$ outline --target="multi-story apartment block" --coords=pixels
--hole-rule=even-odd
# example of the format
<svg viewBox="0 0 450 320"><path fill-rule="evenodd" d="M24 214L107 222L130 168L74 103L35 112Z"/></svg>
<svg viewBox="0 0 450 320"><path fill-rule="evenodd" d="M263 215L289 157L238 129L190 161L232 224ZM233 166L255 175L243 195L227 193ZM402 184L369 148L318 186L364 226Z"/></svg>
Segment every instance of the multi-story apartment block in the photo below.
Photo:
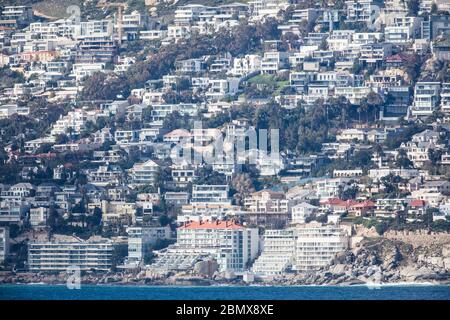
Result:
<svg viewBox="0 0 450 320"><path fill-rule="evenodd" d="M403 212L406 210L408 203L406 199L377 199L376 202L375 214L376 216L385 217L395 217L399 212Z"/></svg>
<svg viewBox="0 0 450 320"><path fill-rule="evenodd" d="M90 112L83 110L74 110L76 111L71 111L64 117L62 117L54 123L50 134L54 136L59 135L79 135L84 129L87 122L90 121L95 123L96 119L96 112Z"/></svg>
<svg viewBox="0 0 450 320"><path fill-rule="evenodd" d="M385 41L390 43L397 44L407 44L413 41L414 39L419 37L420 30L422 19L418 17L402 16L397 16L393 18L392 24L388 25L385 29Z"/></svg>
<svg viewBox="0 0 450 320"><path fill-rule="evenodd" d="M286 199L284 193L280 192L276 192L269 190L261 190L244 199L244 206L246 210L251 212L268 213L286 213L290 210L289 204L289 200Z"/></svg>
<svg viewBox="0 0 450 320"><path fill-rule="evenodd" d="M68 242L30 242L28 246L28 267L31 272L44 272L67 271L69 267L79 267L81 271L89 271L93 270L102 271L107 271L111 269L112 265L113 248L114 248L112 241L108 240L86 241L79 240Z"/></svg>
<svg viewBox="0 0 450 320"><path fill-rule="evenodd" d="M124 173L120 166L113 165L107 165L103 166L99 166L97 169L90 169L86 171L88 181L94 185L99 186L112 186L120 184L124 179Z"/></svg>
<svg viewBox="0 0 450 320"><path fill-rule="evenodd" d="M300 224L296 227L282 230L266 230L264 236L263 251L254 264L252 270L255 274L265 277L269 276L280 275L288 271L296 271L303 272L318 269L329 265L336 254L345 250L348 246L348 235L342 228L337 225L323 225L319 223Z"/></svg>
<svg viewBox="0 0 450 320"><path fill-rule="evenodd" d="M197 202L206 203L231 203L229 196L229 185L193 185L192 196L191 203L199 203Z"/></svg>
<svg viewBox="0 0 450 320"><path fill-rule="evenodd" d="M135 226L127 228L128 240L128 255L125 264L128 265L132 265L136 266L145 261L145 259L150 255L151 246L155 244L158 240L169 239L171 236L171 231L169 226L163 227L154 227Z"/></svg>
<svg viewBox="0 0 450 320"><path fill-rule="evenodd" d="M29 107L18 106L17 104L3 104L5 105L0 105L0 119L5 118L7 118L15 114L27 116L30 112Z"/></svg>
<svg viewBox="0 0 450 320"><path fill-rule="evenodd" d="M348 246L348 236L345 231L338 226L334 225L329 225L313 224L314 223L300 226L296 230L296 242L295 263L292 270L303 271L315 270L328 265L337 253L344 251Z"/></svg>
<svg viewBox="0 0 450 320"><path fill-rule="evenodd" d="M197 261L214 259L218 264L219 271L226 271L243 272L256 257L258 252L259 240L257 228L246 228L233 221L203 221L186 223L177 229L177 243L160 254L155 263L150 266L152 269L175 270L185 270L193 267Z"/></svg>
<svg viewBox="0 0 450 320"><path fill-rule="evenodd" d="M348 187L347 184L351 179L347 178L334 178L332 179L325 179L319 180L315 182L317 196L321 199L327 199L339 197L340 190L344 190Z"/></svg>
<svg viewBox="0 0 450 320"><path fill-rule="evenodd" d="M274 51L264 52L264 56L261 62L261 70L263 74L275 74L281 69L285 67L287 63L289 58L289 53L285 52Z"/></svg>
<svg viewBox="0 0 450 320"><path fill-rule="evenodd" d="M438 105L440 90L441 86L440 82L417 82L414 89L414 99L413 103L410 108L411 115L416 117L423 116L430 116L437 109Z"/></svg>
<svg viewBox="0 0 450 320"><path fill-rule="evenodd" d="M230 72L233 76L244 76L249 74L260 70L261 68L261 57L258 55L245 55L244 57L240 58L235 58L233 61L233 66Z"/></svg>
<svg viewBox="0 0 450 320"><path fill-rule="evenodd" d="M3 264L8 256L9 254L9 229L6 227L0 227L0 264Z"/></svg>
<svg viewBox="0 0 450 320"><path fill-rule="evenodd" d="M391 55L392 49L392 45L389 43L374 43L372 44L362 45L360 51L360 56L359 60L363 63L369 65L379 65L383 64L387 56Z"/></svg>
<svg viewBox="0 0 450 320"><path fill-rule="evenodd" d="M305 223L305 219L312 215L314 213L319 209L315 206L305 202L302 202L292 207L291 212L292 210L292 217L291 222L294 223Z"/></svg>
<svg viewBox="0 0 450 320"><path fill-rule="evenodd" d="M248 2L250 9L251 15L251 19L258 21L263 18L272 17L276 17L281 10L285 10L289 5L289 0L254 0Z"/></svg>
<svg viewBox="0 0 450 320"><path fill-rule="evenodd" d="M256 260L252 267L252 271L257 275L272 276L282 275L285 272L290 270L294 262L295 248L296 244L294 230L292 229L284 229L280 230L265 230L263 241L263 246L261 255Z"/></svg>
<svg viewBox="0 0 450 320"><path fill-rule="evenodd" d="M449 112L450 114L450 83L448 82L442 84L442 89L440 95L440 107L441 111L448 114Z"/></svg>
<svg viewBox="0 0 450 320"><path fill-rule="evenodd" d="M149 160L143 163L136 163L130 170L133 185L134 184L152 184L156 181L159 170L159 165L151 160Z"/></svg>
<svg viewBox="0 0 450 320"><path fill-rule="evenodd" d="M373 23L378 15L380 13L375 10L374 5L372 0L349 0L345 2L347 13L347 22L354 22Z"/></svg>
<svg viewBox="0 0 450 320"><path fill-rule="evenodd" d="M45 225L48 218L50 212L49 208L43 207L38 207L36 208L32 208L30 209L29 218L31 226L35 227Z"/></svg>

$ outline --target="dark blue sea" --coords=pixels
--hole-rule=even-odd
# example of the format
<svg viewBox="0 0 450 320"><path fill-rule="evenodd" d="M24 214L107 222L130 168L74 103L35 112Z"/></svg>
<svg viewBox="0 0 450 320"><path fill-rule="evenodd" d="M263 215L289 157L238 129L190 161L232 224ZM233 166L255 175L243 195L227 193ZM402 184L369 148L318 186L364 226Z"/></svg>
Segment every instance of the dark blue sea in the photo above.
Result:
<svg viewBox="0 0 450 320"><path fill-rule="evenodd" d="M102 300L106 299L119 300L242 300L378 300L450 300L450 286L420 285L384 285L380 287L356 286L227 286L194 287L166 286L132 286L82 285L80 289L69 289L63 285L0 285L0 300Z"/></svg>

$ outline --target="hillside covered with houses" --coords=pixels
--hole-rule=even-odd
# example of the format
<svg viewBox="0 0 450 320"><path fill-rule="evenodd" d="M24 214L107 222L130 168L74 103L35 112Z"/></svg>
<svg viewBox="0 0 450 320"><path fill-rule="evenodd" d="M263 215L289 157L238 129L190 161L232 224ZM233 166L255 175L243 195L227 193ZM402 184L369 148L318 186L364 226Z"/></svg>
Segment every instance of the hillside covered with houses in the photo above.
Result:
<svg viewBox="0 0 450 320"><path fill-rule="evenodd" d="M370 280L372 267L380 268L385 282L424 281L449 282L450 256L450 6L447 0L327 0L173 1L169 0L89 1L54 1L51 6L38 1L0 1L0 282L61 281L68 267L76 265L90 281L138 282L179 284L179 278L207 281L280 281L285 284L362 283Z"/></svg>

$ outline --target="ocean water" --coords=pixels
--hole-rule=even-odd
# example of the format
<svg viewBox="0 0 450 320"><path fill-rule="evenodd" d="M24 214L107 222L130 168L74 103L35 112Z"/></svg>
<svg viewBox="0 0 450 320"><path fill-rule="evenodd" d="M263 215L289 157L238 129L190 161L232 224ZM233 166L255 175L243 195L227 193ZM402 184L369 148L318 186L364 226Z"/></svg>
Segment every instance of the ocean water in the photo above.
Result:
<svg viewBox="0 0 450 320"><path fill-rule="evenodd" d="M121 286L99 285L82 285L80 289L69 289L63 285L0 285L0 300L105 300L109 299L118 300L450 300L450 286L422 285L384 285L380 287L356 286L232 286L187 287L183 286Z"/></svg>

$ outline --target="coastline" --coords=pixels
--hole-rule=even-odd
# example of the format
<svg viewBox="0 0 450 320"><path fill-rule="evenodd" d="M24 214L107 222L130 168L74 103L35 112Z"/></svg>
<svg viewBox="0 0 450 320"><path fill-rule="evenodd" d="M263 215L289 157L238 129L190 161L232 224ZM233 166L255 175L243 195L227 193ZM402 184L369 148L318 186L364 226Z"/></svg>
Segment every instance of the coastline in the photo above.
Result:
<svg viewBox="0 0 450 320"><path fill-rule="evenodd" d="M327 287L325 286L338 287L363 286L372 287L403 286L450 286L450 280L434 280L436 279L412 281L404 280L384 282L363 281L357 278L339 281L313 282L304 282L296 281L292 279L284 278L273 280L245 282L241 279L225 280L216 280L208 278L194 277L169 277L157 279L143 278L122 278L118 279L109 274L102 277L82 276L80 283L83 286L102 286L153 287L246 287L250 286L261 287ZM29 274L17 274L13 276L0 278L0 287L9 285L50 286L54 285L63 286L67 284L67 276L59 275L36 275L30 278Z"/></svg>

